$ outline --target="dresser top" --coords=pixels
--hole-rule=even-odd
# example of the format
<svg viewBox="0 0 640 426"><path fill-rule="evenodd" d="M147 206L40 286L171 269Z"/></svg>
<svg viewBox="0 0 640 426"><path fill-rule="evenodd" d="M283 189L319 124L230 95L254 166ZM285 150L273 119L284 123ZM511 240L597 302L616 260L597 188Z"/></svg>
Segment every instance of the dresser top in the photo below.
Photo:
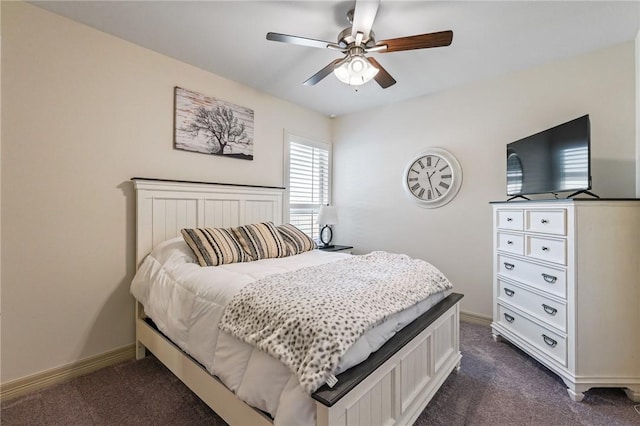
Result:
<svg viewBox="0 0 640 426"><path fill-rule="evenodd" d="M614 202L618 201L625 202L640 202L640 198L573 198L569 199L565 198L560 198L556 199L555 198L551 199L537 199L527 200L495 201L490 201L489 204L516 204L539 203L579 203L586 202L584 203L597 202Z"/></svg>

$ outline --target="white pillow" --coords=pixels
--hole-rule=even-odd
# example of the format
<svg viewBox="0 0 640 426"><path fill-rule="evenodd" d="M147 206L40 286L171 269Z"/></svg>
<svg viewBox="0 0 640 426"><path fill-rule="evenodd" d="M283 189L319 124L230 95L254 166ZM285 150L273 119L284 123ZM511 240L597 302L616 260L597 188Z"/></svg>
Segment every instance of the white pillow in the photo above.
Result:
<svg viewBox="0 0 640 426"><path fill-rule="evenodd" d="M152 257L161 264L180 263L197 263L197 261L194 257L193 252L181 236L160 242L151 252L148 256Z"/></svg>

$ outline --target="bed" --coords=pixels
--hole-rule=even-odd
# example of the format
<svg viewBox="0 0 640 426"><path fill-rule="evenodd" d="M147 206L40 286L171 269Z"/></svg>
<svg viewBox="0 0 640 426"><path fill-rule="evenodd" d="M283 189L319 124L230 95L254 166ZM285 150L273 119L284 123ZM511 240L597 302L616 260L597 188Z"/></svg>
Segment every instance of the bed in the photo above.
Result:
<svg viewBox="0 0 640 426"><path fill-rule="evenodd" d="M199 355L206 350L186 347L178 332L173 339L167 337L162 318L156 317L161 326L155 323L140 301L136 301L136 355L141 359L149 350L197 395L228 423L234 425L258 425L294 423L309 423L311 418L318 425L410 424L415 420L450 373L460 366L459 335L459 302L462 296L455 293L443 294L418 305L410 323L397 332L362 362L355 357L354 366L339 374L336 386L323 385L300 405L301 418L277 415L272 418L260 404L238 392L237 386L225 376L225 372L233 370L233 366L223 369L218 376L211 374L216 371ZM137 198L136 243L136 258L138 267L143 267L143 261L152 251L156 257L172 246L185 250L179 237L181 228L213 227L222 228L269 221L278 224L282 222L283 202L283 188L214 184L133 178ZM297 268L301 260L307 266L337 261L351 255L313 251L298 259L276 259L267 268ZM298 391L288 390L296 398L284 397L278 402L292 401L280 411L298 411ZM230 265L231 273L235 273L247 265ZM252 403L248 404L238 394ZM326 255L339 257L329 259ZM269 367L265 371L277 370Z"/></svg>

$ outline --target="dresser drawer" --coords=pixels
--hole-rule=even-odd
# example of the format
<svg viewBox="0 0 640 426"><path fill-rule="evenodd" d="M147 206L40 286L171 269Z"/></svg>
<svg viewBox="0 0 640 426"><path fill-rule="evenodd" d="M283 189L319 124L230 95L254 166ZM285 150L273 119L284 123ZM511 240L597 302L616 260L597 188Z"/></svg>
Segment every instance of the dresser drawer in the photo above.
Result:
<svg viewBox="0 0 640 426"><path fill-rule="evenodd" d="M523 260L514 258L504 255L498 255L498 260L497 270L499 275L515 281L521 282L543 291L560 297L566 299L566 270L561 268L555 268L536 264Z"/></svg>
<svg viewBox="0 0 640 426"><path fill-rule="evenodd" d="M534 232L565 236L567 230L566 209L558 209L556 210L526 210L525 215L525 231Z"/></svg>
<svg viewBox="0 0 640 426"><path fill-rule="evenodd" d="M503 326L508 329L540 350L550 358L555 360L565 366L567 365L567 350L566 339L558 334L543 327L513 310L498 304L498 322Z"/></svg>
<svg viewBox="0 0 640 426"><path fill-rule="evenodd" d="M526 235L526 246L525 255L534 258L559 264L566 265L567 252L566 247L566 239L553 239Z"/></svg>
<svg viewBox="0 0 640 426"><path fill-rule="evenodd" d="M518 286L499 280L499 299L536 317L542 321L562 331L566 332L566 304L554 301Z"/></svg>
<svg viewBox="0 0 640 426"><path fill-rule="evenodd" d="M514 234L502 232L497 232L497 249L503 251L521 255L524 255L524 236L519 234Z"/></svg>
<svg viewBox="0 0 640 426"><path fill-rule="evenodd" d="M497 222L496 227L500 229L519 230L523 230L523 220L524 214L523 210L497 210L497 216L496 218Z"/></svg>

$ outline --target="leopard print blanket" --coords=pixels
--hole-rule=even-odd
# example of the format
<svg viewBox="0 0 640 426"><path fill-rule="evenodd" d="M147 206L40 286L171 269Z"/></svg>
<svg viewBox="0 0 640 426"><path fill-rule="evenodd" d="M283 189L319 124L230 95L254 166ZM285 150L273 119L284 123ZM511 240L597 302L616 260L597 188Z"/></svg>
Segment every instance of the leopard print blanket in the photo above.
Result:
<svg viewBox="0 0 640 426"><path fill-rule="evenodd" d="M427 262L404 255L378 251L327 264L304 268L286 273L268 276L247 285L236 294L225 310L219 328L271 355L282 362L298 377L301 386L309 395L326 382L335 382L334 372L341 358L355 341L369 329L383 322L385 318L411 306L432 294L450 289L452 285L439 270Z"/></svg>

